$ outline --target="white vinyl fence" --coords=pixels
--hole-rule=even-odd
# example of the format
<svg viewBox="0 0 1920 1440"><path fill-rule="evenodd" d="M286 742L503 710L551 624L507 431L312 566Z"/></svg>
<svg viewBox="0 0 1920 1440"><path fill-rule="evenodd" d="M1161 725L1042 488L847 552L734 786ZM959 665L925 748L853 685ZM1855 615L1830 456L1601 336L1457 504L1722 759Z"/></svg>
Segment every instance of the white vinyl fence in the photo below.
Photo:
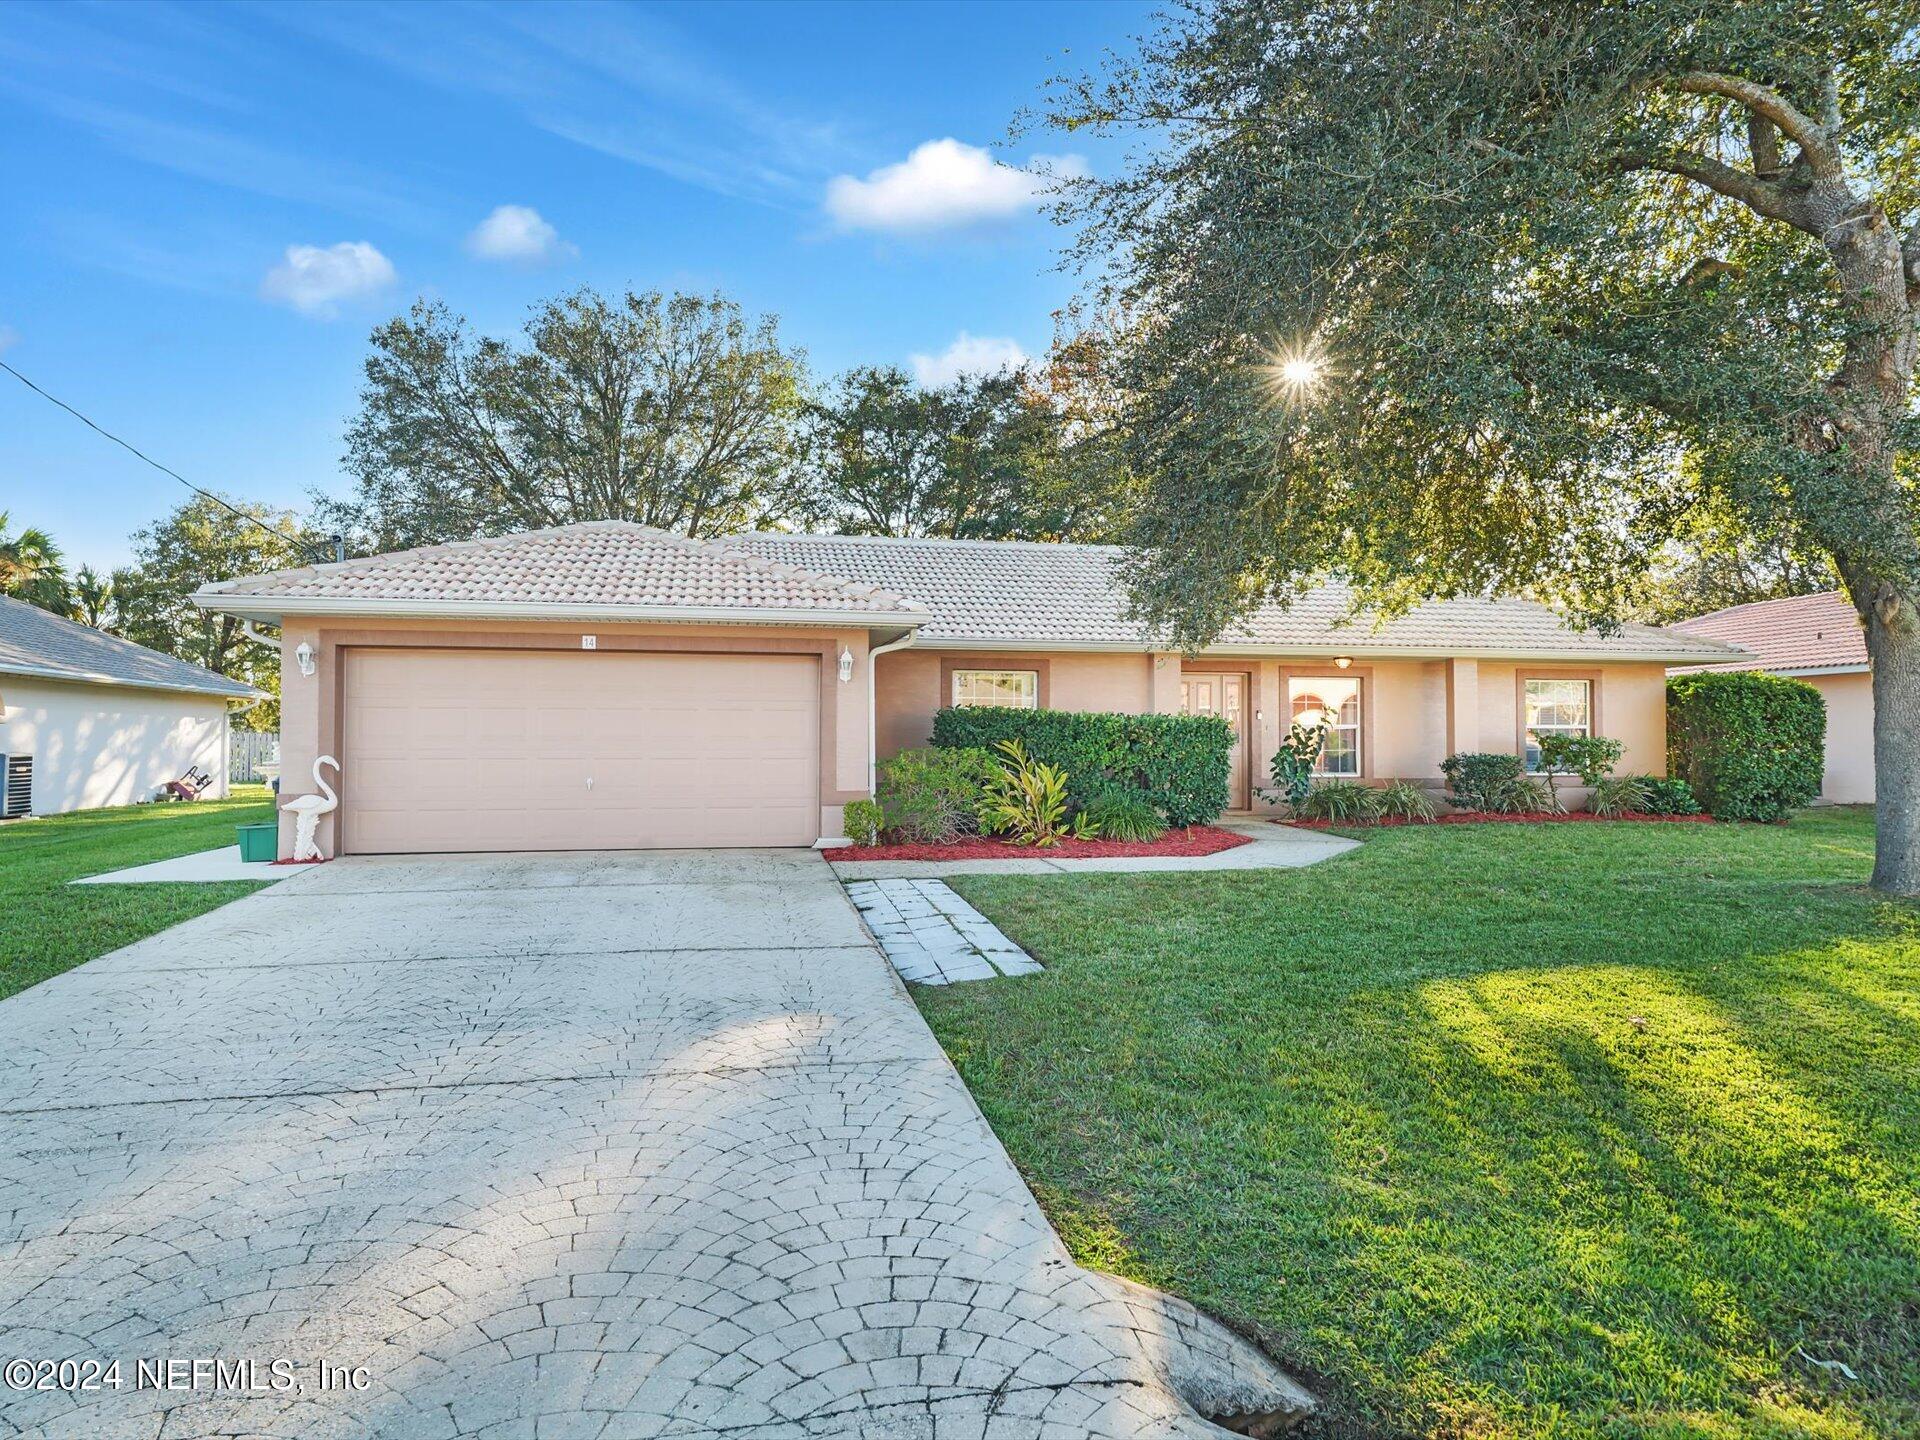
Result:
<svg viewBox="0 0 1920 1440"><path fill-rule="evenodd" d="M259 774L258 767L262 762L272 762L278 758L279 732L264 732L236 729L230 731L231 743L229 753L229 784L263 783L265 778Z"/></svg>

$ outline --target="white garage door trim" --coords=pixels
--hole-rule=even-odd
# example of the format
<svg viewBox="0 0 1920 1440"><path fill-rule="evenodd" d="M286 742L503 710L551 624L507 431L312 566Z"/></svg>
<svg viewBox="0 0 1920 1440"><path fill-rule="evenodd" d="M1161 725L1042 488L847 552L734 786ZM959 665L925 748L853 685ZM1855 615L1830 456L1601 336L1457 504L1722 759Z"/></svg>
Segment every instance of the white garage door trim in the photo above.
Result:
<svg viewBox="0 0 1920 1440"><path fill-rule="evenodd" d="M342 703L342 853L427 853L469 851L682 848L811 845L820 826L820 660L814 655L718 652L375 647L345 649Z"/></svg>

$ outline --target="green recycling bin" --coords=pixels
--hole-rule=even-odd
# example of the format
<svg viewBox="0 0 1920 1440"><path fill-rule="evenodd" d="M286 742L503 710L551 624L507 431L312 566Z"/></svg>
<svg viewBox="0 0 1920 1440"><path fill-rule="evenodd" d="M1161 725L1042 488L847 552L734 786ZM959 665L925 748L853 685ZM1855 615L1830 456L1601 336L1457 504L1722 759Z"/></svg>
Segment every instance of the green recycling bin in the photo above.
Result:
<svg viewBox="0 0 1920 1440"><path fill-rule="evenodd" d="M241 860L248 863L271 862L277 858L278 840L278 822L262 822L236 826Z"/></svg>

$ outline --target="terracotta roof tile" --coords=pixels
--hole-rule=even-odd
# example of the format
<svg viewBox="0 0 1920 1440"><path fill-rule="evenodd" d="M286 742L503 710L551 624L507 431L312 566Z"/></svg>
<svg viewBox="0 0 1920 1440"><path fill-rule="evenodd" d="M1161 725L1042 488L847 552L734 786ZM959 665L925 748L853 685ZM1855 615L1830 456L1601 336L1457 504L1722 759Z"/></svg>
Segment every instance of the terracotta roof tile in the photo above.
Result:
<svg viewBox="0 0 1920 1440"><path fill-rule="evenodd" d="M1869 658L1859 617L1851 603L1839 590L1731 607L1680 622L1671 628L1692 635L1734 644L1752 652L1752 658L1710 668L1785 670L1849 669L1868 666Z"/></svg>

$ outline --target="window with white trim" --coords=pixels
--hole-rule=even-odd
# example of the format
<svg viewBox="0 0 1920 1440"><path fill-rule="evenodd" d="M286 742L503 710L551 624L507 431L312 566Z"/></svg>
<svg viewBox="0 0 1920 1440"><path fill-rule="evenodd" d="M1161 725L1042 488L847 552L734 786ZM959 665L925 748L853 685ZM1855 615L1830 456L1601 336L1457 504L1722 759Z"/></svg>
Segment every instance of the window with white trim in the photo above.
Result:
<svg viewBox="0 0 1920 1440"><path fill-rule="evenodd" d="M1038 708L1039 675L1033 670L955 669L952 673L952 704L957 707Z"/></svg>
<svg viewBox="0 0 1920 1440"><path fill-rule="evenodd" d="M1540 734L1590 735L1592 715L1592 681L1584 679L1550 678L1529 678L1524 681L1525 762L1528 773L1540 773L1540 752L1533 739Z"/></svg>
<svg viewBox="0 0 1920 1440"><path fill-rule="evenodd" d="M1358 676L1289 676L1289 698L1292 720L1312 728L1326 714L1333 719L1314 773L1332 776L1359 777L1362 773L1362 715L1361 682Z"/></svg>

